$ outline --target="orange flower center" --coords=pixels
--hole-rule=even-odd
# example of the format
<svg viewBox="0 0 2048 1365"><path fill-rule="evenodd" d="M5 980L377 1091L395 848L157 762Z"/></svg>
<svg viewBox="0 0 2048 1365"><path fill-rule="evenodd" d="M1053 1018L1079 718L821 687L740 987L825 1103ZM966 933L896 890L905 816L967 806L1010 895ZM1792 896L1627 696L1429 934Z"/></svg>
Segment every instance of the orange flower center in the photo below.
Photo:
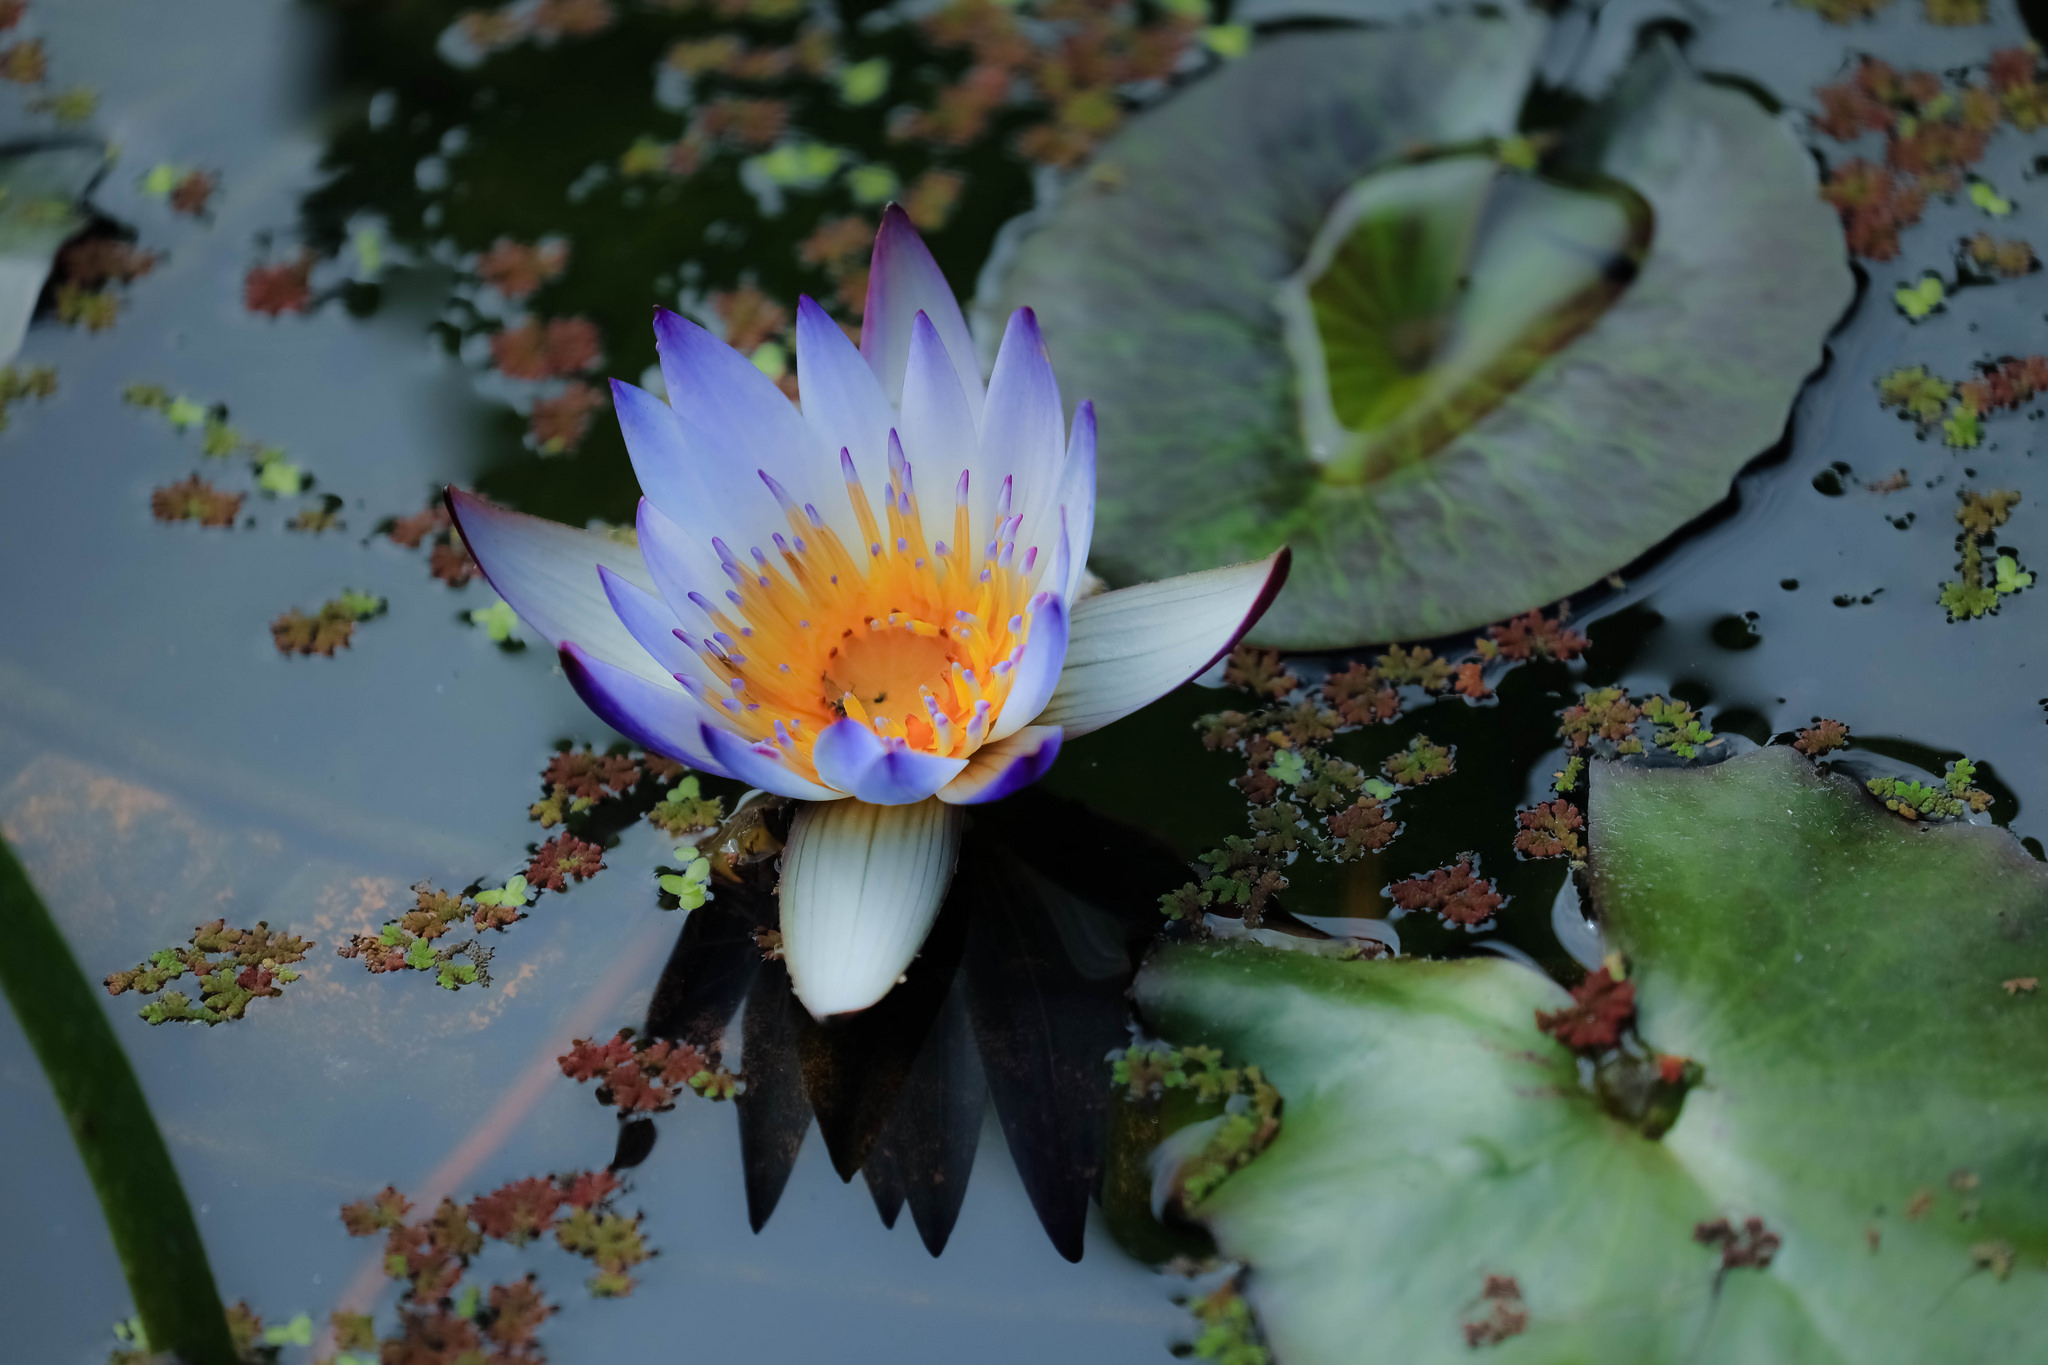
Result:
<svg viewBox="0 0 2048 1365"><path fill-rule="evenodd" d="M723 708L730 726L754 742L772 744L798 772L815 778L811 752L819 732L844 716L924 753L963 758L981 746L1010 691L1014 664L1028 636L1025 609L1039 568L1034 550L1019 563L1014 539L1018 521L1007 514L1007 493L998 508L995 538L973 551L964 487L956 501L952 539L927 544L907 469L899 465L885 492L886 525L878 524L862 486L847 467L849 499L867 544L849 549L811 507L799 507L779 488L791 534L775 536L775 553L752 547L744 558L720 541L712 542L734 584L726 594L730 610L702 601L717 628L710 640L692 641L726 692L705 700Z"/></svg>

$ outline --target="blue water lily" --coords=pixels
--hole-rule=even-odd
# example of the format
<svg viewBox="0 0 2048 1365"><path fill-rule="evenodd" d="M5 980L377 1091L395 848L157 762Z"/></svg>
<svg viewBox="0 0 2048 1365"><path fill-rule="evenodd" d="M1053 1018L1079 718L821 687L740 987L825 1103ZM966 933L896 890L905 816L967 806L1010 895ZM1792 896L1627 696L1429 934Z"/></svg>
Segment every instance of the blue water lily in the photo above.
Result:
<svg viewBox="0 0 2048 1365"><path fill-rule="evenodd" d="M1043 776L1064 742L1133 712L1200 673L1236 643L1280 588L1288 554L1088 597L1082 593L1095 509L1095 418L1084 401L1069 428L1047 351L1030 308L1012 313L986 385L957 299L905 214L892 207L877 234L859 349L811 299L801 300L796 331L801 410L744 356L678 315L658 310L655 325L666 400L614 380L615 406L639 482L638 549L450 491L451 509L481 568L504 600L557 649L573 687L599 716L640 745L802 803L784 857L780 896L784 951L799 999L818 1017L864 1009L884 996L921 946L952 878L965 806L997 799ZM950 518L927 525L914 478L921 470L929 487L951 490Z"/></svg>

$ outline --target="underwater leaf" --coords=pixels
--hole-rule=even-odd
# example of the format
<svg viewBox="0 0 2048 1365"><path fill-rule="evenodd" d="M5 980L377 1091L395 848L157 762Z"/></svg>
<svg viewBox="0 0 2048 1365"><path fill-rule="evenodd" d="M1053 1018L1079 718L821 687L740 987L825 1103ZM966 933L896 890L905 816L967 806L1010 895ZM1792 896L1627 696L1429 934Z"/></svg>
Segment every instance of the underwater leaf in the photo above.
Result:
<svg viewBox="0 0 2048 1365"><path fill-rule="evenodd" d="M1135 995L1150 1027L1184 1047L1202 1043L1261 1066L1286 1099L1279 1138L1198 1207L1224 1254L1252 1264L1247 1292L1279 1358L1300 1365L1354 1361L1367 1340L1377 1357L1407 1362L1462 1361L1493 1277L1514 1277L1524 1321L1497 1349L1519 1362L1891 1362L2032 1359L2048 1347L2048 1192L2037 1178L2048 1042L2026 982L2048 968L2048 873L2004 830L1963 824L1917 831L1784 746L1698 769L1592 764L1592 893L1606 939L1625 959L1643 1048L1626 1038L1582 1083L1576 1059L1535 1024L1569 1004L1557 985L1502 960L1347 962L1244 945L1186 944L1160 951L1139 975ZM1697 1079L1663 1137L1638 1098L1659 1079Z"/></svg>
<svg viewBox="0 0 2048 1365"><path fill-rule="evenodd" d="M1095 566L1113 582L1155 579L1294 547L1291 582L1252 633L1257 642L1298 649L1440 635L1513 616L1597 582L1727 496L1733 474L1781 436L1792 400L1854 292L1840 233L1805 150L1774 116L1738 90L1697 80L1668 49L1653 49L1551 154L1569 180L1513 171L1473 149L1514 133L1545 21L1521 14L1271 36L1127 124L1019 249L992 291L989 317L1030 302L1062 367L1086 376L1103 430Z"/></svg>

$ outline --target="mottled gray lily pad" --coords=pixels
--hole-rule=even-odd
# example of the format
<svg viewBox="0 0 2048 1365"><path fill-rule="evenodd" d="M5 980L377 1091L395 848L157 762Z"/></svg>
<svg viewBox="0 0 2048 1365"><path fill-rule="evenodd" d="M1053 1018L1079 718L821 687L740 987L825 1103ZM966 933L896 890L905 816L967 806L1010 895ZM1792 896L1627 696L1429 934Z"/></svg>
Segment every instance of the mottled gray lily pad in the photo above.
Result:
<svg viewBox="0 0 2048 1365"><path fill-rule="evenodd" d="M1445 634L1523 611L1598 582L1725 497L1733 474L1779 439L1793 399L1854 292L1837 225L1793 134L1745 93L1697 80L1667 48L1646 55L1543 165L1564 182L1488 173L1482 157L1527 161L1513 135L1546 21L1523 14L1283 35L1130 123L1016 251L988 302L1035 305L1068 388L1095 399L1103 433L1094 566L1115 582L1161 577L1294 546L1293 578L1254 633L1260 642L1304 649ZM1331 367L1377 329L1394 373ZM1306 313L1323 355L1300 345Z"/></svg>
<svg viewBox="0 0 2048 1365"><path fill-rule="evenodd" d="M1860 1362L2038 1359L2048 1346L2048 1003L2014 983L2048 974L2048 873L2000 829L1958 826L1922 831L1881 811L1848 781L1819 775L1788 750L1772 749L1703 770L1652 770L1596 764L1591 786L1594 895L1609 938L1630 956L1644 1038L1702 1063L1705 1077L1661 1142L1607 1113L1580 1078L1576 1060L1532 1025L1563 993L1533 972L1500 960L1353 962L1239 946L1183 945L1158 955L1137 980L1139 1006L1164 1035L1260 1064L1287 1099L1279 1138L1197 1207L1225 1252L1251 1262L1250 1292L1279 1358L1297 1365L1471 1359L1467 1329L1504 1333L1490 1359L1518 1362ZM1782 1241L1766 1266L1729 1266L1694 1234L1700 1223L1753 1218ZM1488 1276L1513 1277L1515 1296L1487 1295Z"/></svg>

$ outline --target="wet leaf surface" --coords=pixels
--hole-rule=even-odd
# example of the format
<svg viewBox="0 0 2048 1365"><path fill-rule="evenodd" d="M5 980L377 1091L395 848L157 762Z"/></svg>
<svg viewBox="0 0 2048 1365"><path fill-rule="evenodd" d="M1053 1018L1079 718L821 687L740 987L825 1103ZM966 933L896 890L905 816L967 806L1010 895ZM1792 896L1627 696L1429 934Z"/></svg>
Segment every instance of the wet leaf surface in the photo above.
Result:
<svg viewBox="0 0 2048 1365"><path fill-rule="evenodd" d="M1460 1359L1489 1275L1514 1277L1527 1321L1498 1342L1506 1360L1913 1360L1954 1348L1991 1358L2036 1352L2048 1279L2024 1262L2048 1244L2039 1173L2044 1037L2029 996L2001 983L2047 964L2048 875L2003 832L1974 826L1917 831L1890 817L1845 779L1821 774L1786 747L1687 772L1602 762L1592 766L1592 894L1609 942L1627 957L1641 1040L1704 1069L1661 1142L1645 1135L1621 1075L1639 1044L1580 1038L1599 1059L1589 1086L1572 1054L1537 1031L1535 1015L1567 1004L1558 986L1509 961L1354 963L1243 946L1183 945L1158 953L1137 980L1139 1008L1165 1036L1260 1062L1287 1100L1279 1140L1198 1207L1223 1249L1256 1267L1248 1291L1281 1357L1299 1361L1348 1361L1362 1338L1408 1360ZM1925 1097L1902 1123L1899 1096Z"/></svg>
<svg viewBox="0 0 2048 1365"><path fill-rule="evenodd" d="M1738 91L1701 82L1653 49L1579 125L1565 130L1558 167L1610 177L1644 199L1658 226L1638 275L1622 251L1611 266L1628 285L1602 313L1528 253L1527 241L1559 239L1558 223L1501 239L1525 252L1500 266L1546 282L1497 288L1485 253L1474 259L1461 308L1432 324L1455 342L1429 341L1383 292L1415 277L1414 262L1354 284L1374 305L1343 304L1360 345L1329 353L1330 410L1307 381L1297 417L1282 284L1312 245L1325 206L1390 158L1511 133L1541 30L1533 21L1449 21L1389 31L1278 36L1220 75L1137 120L1098 155L1117 181L1080 187L1024 242L999 287L1001 305L1033 300L1061 362L1088 375L1104 433L1098 566L1120 583L1242 560L1290 542L1296 560L1289 587L1253 633L1262 642L1303 649L1445 634L1525 611L1595 583L1722 499L1734 474L1777 440L1800 384L1853 293L1837 229L1815 196L1810 159L1764 109ZM1472 231L1469 212L1420 215L1406 190L1383 208L1385 247ZM1532 293L1553 303L1538 319L1520 316ZM1529 212L1570 221L1561 190L1556 204ZM1383 425L1403 417L1358 448L1357 427ZM1315 305L1327 350L1332 303ZM1432 250L1453 262L1465 256L1454 240Z"/></svg>

